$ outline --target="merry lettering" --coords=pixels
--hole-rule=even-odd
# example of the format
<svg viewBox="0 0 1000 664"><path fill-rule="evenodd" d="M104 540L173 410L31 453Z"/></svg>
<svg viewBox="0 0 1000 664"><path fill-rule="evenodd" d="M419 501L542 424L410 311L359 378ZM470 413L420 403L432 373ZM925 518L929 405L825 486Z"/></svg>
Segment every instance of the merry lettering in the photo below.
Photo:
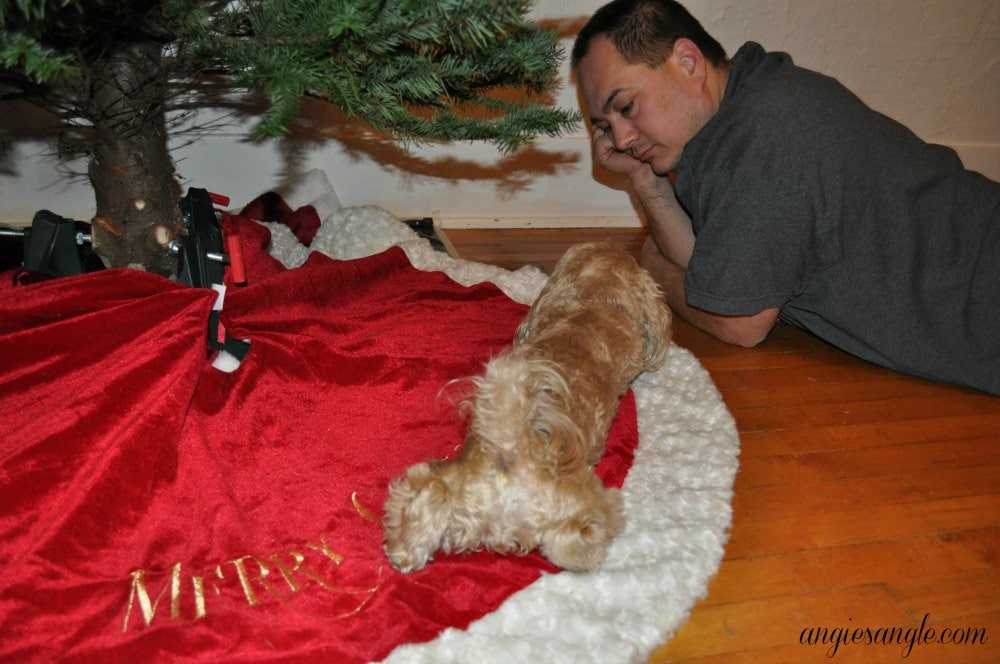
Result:
<svg viewBox="0 0 1000 664"><path fill-rule="evenodd" d="M149 626L154 620L198 620L224 607L254 607L271 602L284 602L307 590L331 594L339 603L337 617L346 617L360 611L381 585L382 565L373 565L370 574L371 584L344 586L338 584L338 574L346 558L332 549L323 536L316 542L307 542L295 548L262 555L244 555L220 563L209 569L193 573L181 562L174 563L167 571L133 570L129 576L129 594L121 631Z"/></svg>

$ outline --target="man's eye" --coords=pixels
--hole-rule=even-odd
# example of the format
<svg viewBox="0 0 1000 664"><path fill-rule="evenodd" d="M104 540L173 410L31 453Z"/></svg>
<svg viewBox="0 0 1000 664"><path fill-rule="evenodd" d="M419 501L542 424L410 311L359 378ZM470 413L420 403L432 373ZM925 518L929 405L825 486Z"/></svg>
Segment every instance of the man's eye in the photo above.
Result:
<svg viewBox="0 0 1000 664"><path fill-rule="evenodd" d="M627 115L632 111L633 107L633 103L629 101L629 103L622 107L621 111L619 112L623 115Z"/></svg>

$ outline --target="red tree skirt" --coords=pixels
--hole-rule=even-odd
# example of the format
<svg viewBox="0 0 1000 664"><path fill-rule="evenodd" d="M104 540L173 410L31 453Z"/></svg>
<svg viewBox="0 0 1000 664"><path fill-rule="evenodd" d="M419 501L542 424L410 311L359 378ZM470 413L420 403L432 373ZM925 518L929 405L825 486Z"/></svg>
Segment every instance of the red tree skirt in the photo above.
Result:
<svg viewBox="0 0 1000 664"><path fill-rule="evenodd" d="M525 309L489 284L463 288L440 273L416 271L399 248L357 261L335 261L316 254L298 269L286 270L263 253L264 230L238 223L246 237L251 286L228 292L222 317L232 335L253 340L249 354L235 373L220 373L208 364L205 337L214 291L184 287L147 273L115 270L0 290L0 395L4 416L0 463L0 661L146 661L183 656L187 661L280 660L342 662L381 659L400 643L426 641L448 626L464 627L552 568L541 557L441 556L422 572L403 576L389 567L381 550L380 517L388 480L416 461L453 455L466 428L451 401L464 389L449 380L478 373L486 360L508 344ZM625 397L600 472L607 483L622 486L638 438L634 401Z"/></svg>

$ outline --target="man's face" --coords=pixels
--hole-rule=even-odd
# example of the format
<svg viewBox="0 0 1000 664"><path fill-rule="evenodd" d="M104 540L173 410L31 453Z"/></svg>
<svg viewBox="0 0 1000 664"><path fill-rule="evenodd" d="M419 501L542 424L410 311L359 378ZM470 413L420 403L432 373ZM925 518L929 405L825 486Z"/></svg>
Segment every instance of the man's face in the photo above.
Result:
<svg viewBox="0 0 1000 664"><path fill-rule="evenodd" d="M714 112L711 101L704 92L703 79L695 75L694 62L680 54L677 48L665 62L655 69L643 64L630 64L625 61L608 38L602 35L592 39L588 52L578 65L578 79L586 110L596 131L602 131L611 137L616 149L650 165L655 174L664 175L676 166L686 144L707 122Z"/></svg>

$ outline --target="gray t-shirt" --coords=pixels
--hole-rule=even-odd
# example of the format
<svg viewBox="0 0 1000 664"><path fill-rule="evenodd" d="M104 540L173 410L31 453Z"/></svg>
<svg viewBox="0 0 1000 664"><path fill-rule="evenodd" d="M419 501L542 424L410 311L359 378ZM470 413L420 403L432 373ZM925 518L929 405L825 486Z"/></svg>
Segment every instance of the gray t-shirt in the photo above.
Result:
<svg viewBox="0 0 1000 664"><path fill-rule="evenodd" d="M796 67L786 54L766 52L752 41L737 51L720 110L686 147L677 168L676 195L692 217L696 239L685 282L688 304L721 315L750 315L771 307L781 307L781 320L802 327L854 355L897 370L1000 394L1000 184L965 169L952 149L925 143L902 125L870 109L834 79Z"/></svg>

